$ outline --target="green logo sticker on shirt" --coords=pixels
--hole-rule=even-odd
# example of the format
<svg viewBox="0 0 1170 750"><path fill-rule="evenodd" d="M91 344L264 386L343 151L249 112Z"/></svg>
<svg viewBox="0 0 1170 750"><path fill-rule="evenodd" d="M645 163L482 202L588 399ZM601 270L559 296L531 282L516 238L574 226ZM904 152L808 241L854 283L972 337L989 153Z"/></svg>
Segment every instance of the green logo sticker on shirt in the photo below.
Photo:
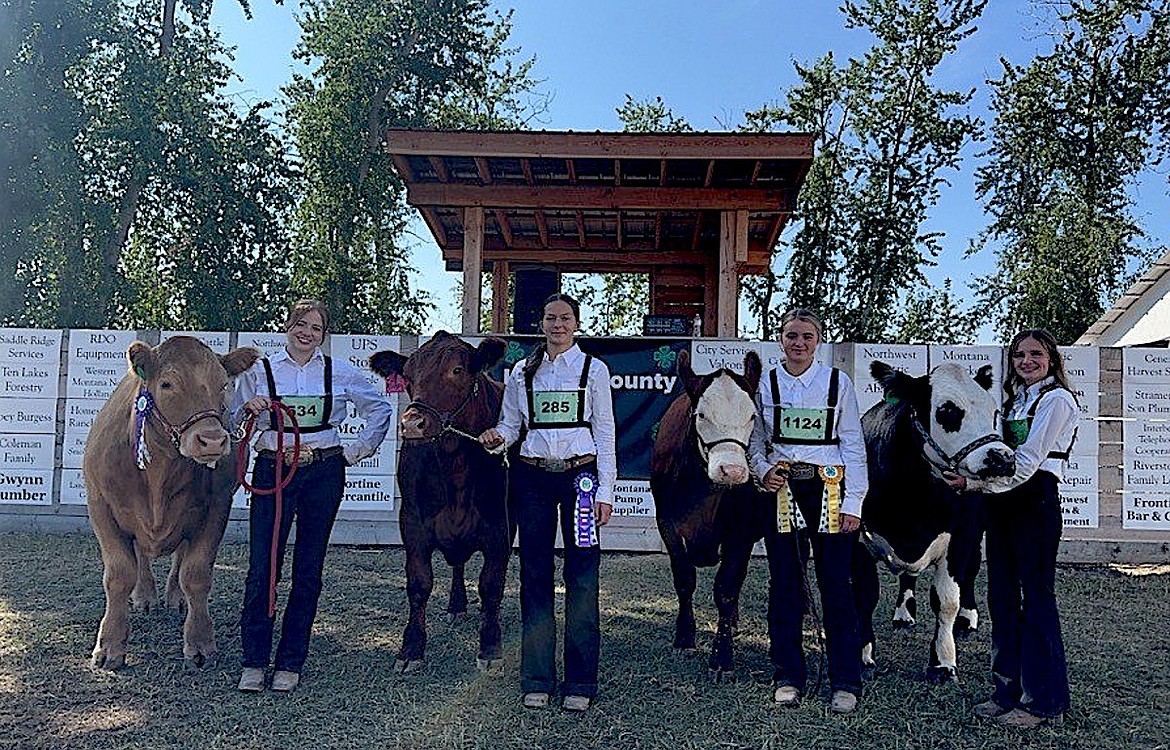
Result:
<svg viewBox="0 0 1170 750"><path fill-rule="evenodd" d="M1017 448L1027 440L1029 433L1029 428L1027 419L1021 419L1017 420L1007 420L1004 422L1005 434L1005 438L1008 445L1013 449Z"/></svg>
<svg viewBox="0 0 1170 750"><path fill-rule="evenodd" d="M782 438L808 440L823 438L825 434L828 417L828 410L824 408L780 408L776 432Z"/></svg>
<svg viewBox="0 0 1170 750"><path fill-rule="evenodd" d="M574 423L578 421L579 405L582 392L575 391L533 391L533 413L531 417L531 423L540 425Z"/></svg>
<svg viewBox="0 0 1170 750"><path fill-rule="evenodd" d="M325 409L324 410L325 396L286 396L281 398L282 402L292 410L297 419L297 423L300 428L313 427L318 427L323 424Z"/></svg>

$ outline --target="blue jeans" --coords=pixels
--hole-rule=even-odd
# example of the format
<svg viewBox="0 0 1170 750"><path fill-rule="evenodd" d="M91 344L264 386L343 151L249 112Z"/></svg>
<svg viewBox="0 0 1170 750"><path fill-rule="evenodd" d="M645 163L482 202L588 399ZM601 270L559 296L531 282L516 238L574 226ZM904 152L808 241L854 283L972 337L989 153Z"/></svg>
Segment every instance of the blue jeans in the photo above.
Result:
<svg viewBox="0 0 1170 750"><path fill-rule="evenodd" d="M341 454L299 468L291 482L282 492L282 513L277 551L278 581L282 572L284 555L292 524L296 520L297 534L293 555L292 584L283 618L282 631L274 665L275 669L300 673L307 656L310 636L321 590L323 565L329 538L344 490L345 466ZM242 663L244 667L268 667L275 618L267 615L272 533L275 517L275 495L252 496L249 524L250 552L241 621ZM252 484L259 488L269 488L275 485L275 464L272 458L258 457L255 461Z"/></svg>
<svg viewBox="0 0 1170 750"><path fill-rule="evenodd" d="M768 616L771 659L775 669L774 680L777 685L790 685L805 693L807 672L802 642L802 626L806 602L806 568L811 544L820 596L831 689L861 695L860 639L851 583L851 565L856 533L820 533L816 531L819 521L823 484L819 478L807 480L789 480L792 493L809 528L778 534L773 521L765 535L770 574Z"/></svg>
<svg viewBox="0 0 1170 750"><path fill-rule="evenodd" d="M1062 714L1069 709L1070 701L1066 662L1055 592L1055 566L1058 546L1062 531L1062 517L1056 477L1047 471L1040 471L1019 487L1002 494L987 496L987 521L986 544L988 591L988 609L992 622L994 701L1004 707L1021 707L1034 714L1048 717Z"/></svg>
<svg viewBox="0 0 1170 750"><path fill-rule="evenodd" d="M573 484L580 472L589 471L596 479L596 466L592 463L561 473L552 473L519 461L511 471L520 542L522 638L521 692L554 692L556 685L556 624L554 612L554 551L558 511L564 541L565 629L563 695L596 696L600 645L599 608L599 547L578 548L574 541L573 525L576 494Z"/></svg>

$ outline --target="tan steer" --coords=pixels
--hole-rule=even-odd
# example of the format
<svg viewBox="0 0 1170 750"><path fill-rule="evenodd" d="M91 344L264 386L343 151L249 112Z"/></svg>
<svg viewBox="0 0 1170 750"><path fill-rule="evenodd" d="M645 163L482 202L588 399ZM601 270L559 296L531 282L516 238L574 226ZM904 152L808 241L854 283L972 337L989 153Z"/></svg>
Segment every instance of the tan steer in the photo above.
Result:
<svg viewBox="0 0 1170 750"><path fill-rule="evenodd" d="M101 547L106 605L92 656L93 666L114 670L125 664L128 635L128 604L131 599L137 609L150 609L158 599L150 561L162 555L174 553L166 590L166 603L173 609L186 602L183 654L187 661L199 667L215 657L216 647L208 606L213 564L229 515L231 499L237 487L236 460L225 424L229 379L249 368L259 355L248 347L220 357L196 338L178 336L154 348L137 341L128 348L129 371L95 419L88 436L83 461L90 521Z"/></svg>

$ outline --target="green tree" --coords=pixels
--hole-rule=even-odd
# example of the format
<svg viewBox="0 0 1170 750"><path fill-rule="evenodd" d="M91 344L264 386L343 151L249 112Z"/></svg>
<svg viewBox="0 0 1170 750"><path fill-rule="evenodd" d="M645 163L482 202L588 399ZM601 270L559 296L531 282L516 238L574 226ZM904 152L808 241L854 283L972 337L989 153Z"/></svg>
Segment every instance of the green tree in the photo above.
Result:
<svg viewBox="0 0 1170 750"><path fill-rule="evenodd" d="M977 191L993 221L973 252L996 243L997 271L979 281L979 300L996 315L999 332L1006 338L1021 327L1046 326L1063 344L1075 341L1129 285L1128 263L1145 254L1139 244L1145 232L1132 215L1130 189L1139 173L1158 163L1166 151L1167 113L1170 108L1170 4L1163 0L1078 0L1062 4L1057 14L1058 32L1053 50L1021 67L1003 59L1003 77L993 82L995 116L987 164L977 172Z"/></svg>
<svg viewBox="0 0 1170 750"><path fill-rule="evenodd" d="M413 286L406 231L410 213L404 202L404 188L381 144L388 127L499 128L522 126L531 111L535 83L528 74L533 61L516 62L506 42L511 30L510 15L489 14L487 0L304 0L300 20L304 35L294 55L313 67L311 74L297 77L285 90L290 100L288 118L305 173L305 194L295 216L295 285L304 292L327 298L337 309L337 329L405 333L419 331L432 301Z"/></svg>
<svg viewBox="0 0 1170 750"><path fill-rule="evenodd" d="M817 151L794 212L795 231L782 256L787 255L786 282L787 304L821 311L830 335L853 341L887 340L912 293L928 285L922 270L938 256L942 233L921 231L949 171L958 168L961 148L980 134L980 120L962 113L974 92L947 91L934 84L937 70L975 28L987 0L847 0L842 6L848 28L866 29L877 38L872 49L840 67L830 52L810 66L796 65L800 83L788 93L786 103L747 113L744 130L769 130L781 125L814 134ZM757 295L755 307L765 308L770 301ZM756 283L765 291L776 288L765 279Z"/></svg>

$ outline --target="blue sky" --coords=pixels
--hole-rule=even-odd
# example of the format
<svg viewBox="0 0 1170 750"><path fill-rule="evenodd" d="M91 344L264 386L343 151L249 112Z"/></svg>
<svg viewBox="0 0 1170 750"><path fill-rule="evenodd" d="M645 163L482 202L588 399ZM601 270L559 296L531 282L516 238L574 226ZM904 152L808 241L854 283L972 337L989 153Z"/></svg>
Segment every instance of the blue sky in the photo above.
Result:
<svg viewBox="0 0 1170 750"><path fill-rule="evenodd" d="M536 56L535 75L552 98L548 113L532 127L554 130L619 130L616 112L628 93L638 100L658 96L697 130L724 130L740 124L743 112L780 99L795 80L793 62L810 62L832 49L838 60L861 54L873 44L868 32L846 28L836 2L824 0L516 0L496 7L514 9L512 41L524 57ZM991 0L978 24L979 28L939 70L938 85L955 90L978 89L970 111L989 122L987 79L998 77L1000 55L1021 64L1049 48L1046 19L1025 0ZM289 80L295 64L289 55L299 35L294 1L278 6L270 0L252 0L253 20L245 20L241 8L229 0L216 0L213 15L226 43L237 47L235 67L243 80L227 89L245 101L279 98L279 87ZM973 279L993 269L993 257L962 258L968 243L987 223L974 194L973 174L978 162L978 145L967 148L960 170L948 176L951 182L925 228L946 233L938 268L927 270L932 283L951 277L961 298ZM443 271L438 251L420 225L421 241L414 251L420 287L431 292L441 307L431 319L431 327L458 328L459 320L451 289L457 275ZM1165 171L1135 186L1138 219L1162 242L1170 241L1164 217L1170 212ZM991 341L989 330L980 337Z"/></svg>

